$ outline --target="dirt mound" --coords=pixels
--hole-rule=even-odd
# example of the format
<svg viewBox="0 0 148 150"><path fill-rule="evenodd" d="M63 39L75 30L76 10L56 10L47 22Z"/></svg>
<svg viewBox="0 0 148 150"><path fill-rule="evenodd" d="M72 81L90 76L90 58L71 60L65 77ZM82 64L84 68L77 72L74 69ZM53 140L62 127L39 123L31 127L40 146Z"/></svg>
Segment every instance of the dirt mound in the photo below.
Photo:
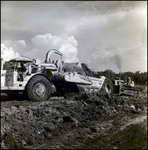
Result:
<svg viewBox="0 0 148 150"><path fill-rule="evenodd" d="M112 127L112 130L116 128L120 125L122 117L128 116L139 115L143 113L146 109L147 102L146 97L142 96L137 98L133 97L123 96L114 96L108 97L107 95L103 96L94 93L90 94L86 94L74 95L65 95L65 97L57 98L50 98L49 100L42 102L19 101L16 100L3 102L1 104L1 143L2 149L8 148L9 149L16 149L39 148L81 148L85 147L80 143L87 141L88 139L92 139L101 135L105 135ZM97 132L97 136L93 134Z"/></svg>

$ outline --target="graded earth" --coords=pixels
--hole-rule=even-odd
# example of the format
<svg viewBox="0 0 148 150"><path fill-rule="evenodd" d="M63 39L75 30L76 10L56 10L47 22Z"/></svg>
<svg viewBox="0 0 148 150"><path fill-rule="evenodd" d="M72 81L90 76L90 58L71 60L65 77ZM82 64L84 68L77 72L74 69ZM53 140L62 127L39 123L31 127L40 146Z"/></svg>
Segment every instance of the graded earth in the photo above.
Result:
<svg viewBox="0 0 148 150"><path fill-rule="evenodd" d="M3 93L1 96L1 148L4 149L81 149L147 149L147 87L143 85L143 90L137 95L132 96L122 95L120 96L114 95L110 97L102 95L98 93L84 94L68 94L63 97L59 97L53 96L47 100L42 102L32 102L28 100L24 99L20 97L9 97Z"/></svg>

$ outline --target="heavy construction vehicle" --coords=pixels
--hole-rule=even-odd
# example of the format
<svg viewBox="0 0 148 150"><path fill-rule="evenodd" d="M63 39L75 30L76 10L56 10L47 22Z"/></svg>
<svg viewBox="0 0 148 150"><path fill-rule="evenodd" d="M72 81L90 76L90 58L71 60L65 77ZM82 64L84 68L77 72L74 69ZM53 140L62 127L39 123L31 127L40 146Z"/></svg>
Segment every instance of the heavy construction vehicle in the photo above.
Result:
<svg viewBox="0 0 148 150"><path fill-rule="evenodd" d="M79 62L75 63L65 63L62 59L62 53L55 49L51 49L53 50L49 50L46 54L46 57L44 62L39 64L36 64L34 60L22 56L14 59L12 59L3 65L1 62L1 66L4 68L2 69L1 70L1 92L9 94L11 93L15 93L16 92L20 94L24 94L32 101L40 101L47 100L50 96L53 91L54 86L56 88L56 92L61 94L72 93L89 92L93 91L98 92L102 91L102 93L106 93L106 94L110 95L114 92L120 93L120 86L115 84L113 86L113 82L109 79L104 76L101 76L97 78L89 75L88 69L84 64ZM59 57L58 58L58 59L51 56L54 54ZM118 90L113 90L115 85Z"/></svg>

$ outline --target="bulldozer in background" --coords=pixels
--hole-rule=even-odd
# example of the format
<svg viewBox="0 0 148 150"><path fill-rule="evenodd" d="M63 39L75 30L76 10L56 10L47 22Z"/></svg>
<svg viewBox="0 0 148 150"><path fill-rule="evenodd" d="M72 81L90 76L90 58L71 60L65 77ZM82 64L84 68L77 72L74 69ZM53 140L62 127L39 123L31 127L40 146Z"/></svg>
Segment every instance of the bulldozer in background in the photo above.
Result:
<svg viewBox="0 0 148 150"><path fill-rule="evenodd" d="M134 96L138 97L139 96L139 92L143 89L140 89L135 87L134 80L133 82L129 76L126 81L119 79L121 78L114 80L112 80L114 86L114 90L113 93L117 95L123 95L130 96Z"/></svg>
<svg viewBox="0 0 148 150"><path fill-rule="evenodd" d="M101 92L106 94L111 95L112 93L121 94L121 81L117 82L117 81L112 82L112 81L104 76L101 76L97 78L90 76L88 71L84 64L79 62L73 63L65 63L62 59L62 53L55 49L51 49L46 53L45 62L38 64L36 64L35 59L31 59L23 56L16 58L12 59L4 64L1 61L1 93L7 93L8 95L12 93L19 94L23 94L27 96L29 100L34 101L40 101L47 100L54 91L63 95L67 93L73 93L90 92L94 91L95 92ZM52 57L53 54L59 57ZM25 67L27 69L21 69Z"/></svg>

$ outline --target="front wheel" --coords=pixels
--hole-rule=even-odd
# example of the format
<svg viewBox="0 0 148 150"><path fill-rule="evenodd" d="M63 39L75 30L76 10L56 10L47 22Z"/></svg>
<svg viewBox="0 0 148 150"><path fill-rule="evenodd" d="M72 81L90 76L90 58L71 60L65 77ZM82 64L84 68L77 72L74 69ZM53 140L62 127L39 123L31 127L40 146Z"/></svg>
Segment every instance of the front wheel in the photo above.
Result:
<svg viewBox="0 0 148 150"><path fill-rule="evenodd" d="M49 97L51 93L52 87L52 85L50 81L45 77L41 75L37 75L33 77L32 77L28 84L27 83L26 91L27 95L29 99L29 100L34 101L40 101L47 100Z"/></svg>
<svg viewBox="0 0 148 150"><path fill-rule="evenodd" d="M110 96L111 96L111 95L113 92L113 84L111 80L107 78L106 78L104 82L101 90L104 95L106 94Z"/></svg>

